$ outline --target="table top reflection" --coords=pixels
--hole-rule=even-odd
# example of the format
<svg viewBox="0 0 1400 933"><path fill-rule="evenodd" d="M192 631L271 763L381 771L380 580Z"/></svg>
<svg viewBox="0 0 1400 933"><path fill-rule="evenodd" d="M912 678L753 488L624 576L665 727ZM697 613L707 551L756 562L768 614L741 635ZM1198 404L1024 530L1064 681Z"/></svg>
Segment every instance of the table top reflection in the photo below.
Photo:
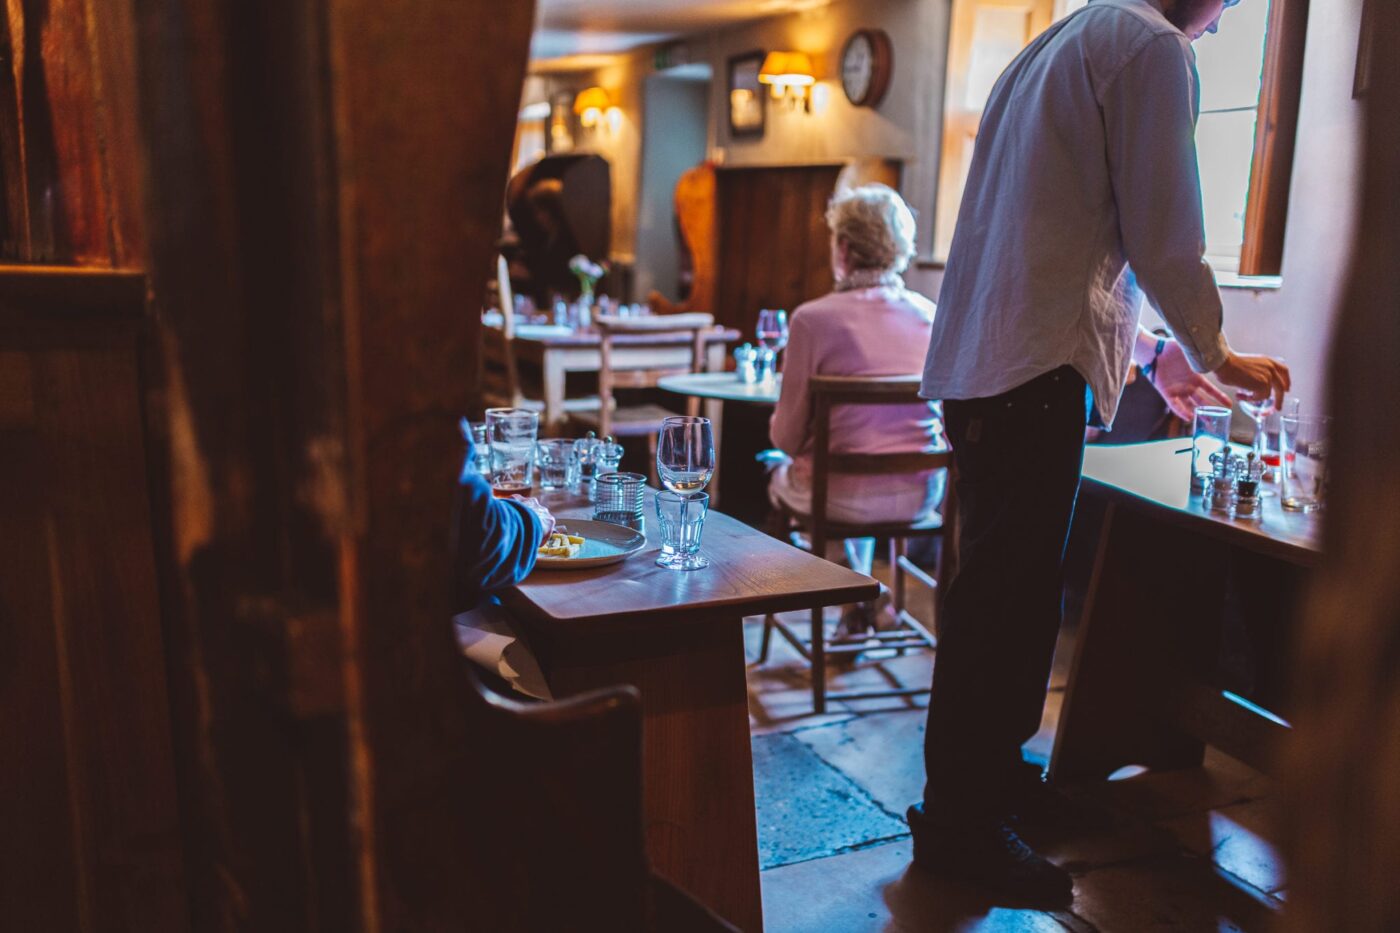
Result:
<svg viewBox="0 0 1400 933"><path fill-rule="evenodd" d="M716 372L678 375L662 378L657 385L664 390L685 396L728 401L750 402L759 404L776 405L781 393L782 377L780 373L772 382L750 383L741 382L736 372Z"/></svg>

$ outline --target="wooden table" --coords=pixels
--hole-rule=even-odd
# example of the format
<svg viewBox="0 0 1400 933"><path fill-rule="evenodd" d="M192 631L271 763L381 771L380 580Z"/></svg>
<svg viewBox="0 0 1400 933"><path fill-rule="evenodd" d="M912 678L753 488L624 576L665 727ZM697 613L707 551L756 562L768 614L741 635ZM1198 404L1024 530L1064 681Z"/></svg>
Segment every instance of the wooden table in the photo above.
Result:
<svg viewBox="0 0 1400 933"><path fill-rule="evenodd" d="M644 807L647 849L652 866L745 931L760 931L762 923L742 622L745 616L854 602L877 597L876 581L782 543L716 511L709 512L701 549L711 560L710 568L691 572L669 571L654 565L659 551L652 492L648 493L646 518L647 548L618 565L588 570L536 572L501 598L529 636L555 697L625 682L641 691L643 710ZM591 505L579 495L546 493L544 501L560 518L590 517Z"/></svg>
<svg viewBox="0 0 1400 933"><path fill-rule="evenodd" d="M570 372L596 372L600 369L599 334L591 330L576 330L550 325L518 324L515 329L513 345L517 363L530 363L539 367L542 375L543 412L541 428L543 433L555 433L564 425L566 418L564 407L566 374ZM686 335L631 333L614 336L613 368L620 370L652 369L689 366L691 359L690 341ZM740 333L736 330L716 326L707 337L707 368L715 372L724 369L727 344L739 339Z"/></svg>
<svg viewBox="0 0 1400 933"><path fill-rule="evenodd" d="M1283 719L1208 682L1218 652L1229 549L1239 549L1277 562L1279 574L1312 567L1318 559L1320 522L1316 516L1285 512L1277 496L1264 498L1262 521L1238 520L1206 511L1199 495L1190 494L1190 439L1175 439L1121 447L1093 446L1086 449L1083 492L1106 496L1107 507L1050 766L1053 781L1104 777L1128 763L1163 769L1200 765L1205 744L1212 744L1259 770L1270 769L1274 744L1289 728Z"/></svg>
<svg viewBox="0 0 1400 933"><path fill-rule="evenodd" d="M658 381L659 388L678 394L707 400L747 402L764 405L776 405L781 392L782 377L779 373L773 381L764 383L741 383L736 372L707 372L666 377Z"/></svg>

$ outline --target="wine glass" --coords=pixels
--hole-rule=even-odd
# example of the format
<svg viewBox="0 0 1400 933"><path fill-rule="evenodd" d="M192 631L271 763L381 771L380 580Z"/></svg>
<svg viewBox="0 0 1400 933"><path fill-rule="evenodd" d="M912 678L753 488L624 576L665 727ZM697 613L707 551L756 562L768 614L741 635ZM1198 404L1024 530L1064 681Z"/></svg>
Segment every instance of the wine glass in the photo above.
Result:
<svg viewBox="0 0 1400 933"><path fill-rule="evenodd" d="M663 553L656 563L669 569L692 570L708 566L709 560L697 552L708 500L703 493L715 470L716 456L711 422L707 418L674 416L664 419L658 440L657 455L657 475L667 489L682 497L678 513L667 515L662 501L658 498L658 517L662 524ZM691 499L700 500L692 506Z"/></svg>
<svg viewBox="0 0 1400 933"><path fill-rule="evenodd" d="M1249 400L1241 395L1237 398L1241 409L1255 424L1253 450L1256 456L1263 465L1266 480L1272 480L1281 462L1278 450L1270 450L1266 426L1267 419L1275 410L1273 394L1270 394L1261 400ZM1273 489L1261 489L1261 496L1268 497L1275 495Z"/></svg>
<svg viewBox="0 0 1400 933"><path fill-rule="evenodd" d="M681 495L691 496L702 492L709 482L715 469L716 458L711 421L705 418L676 416L665 418L658 438L657 457L658 476L665 487Z"/></svg>
<svg viewBox="0 0 1400 933"><path fill-rule="evenodd" d="M760 311L756 328L756 338L761 348L772 351L774 364L773 371L766 375L772 376L776 369L777 354L788 344L789 332L786 310L764 309Z"/></svg>

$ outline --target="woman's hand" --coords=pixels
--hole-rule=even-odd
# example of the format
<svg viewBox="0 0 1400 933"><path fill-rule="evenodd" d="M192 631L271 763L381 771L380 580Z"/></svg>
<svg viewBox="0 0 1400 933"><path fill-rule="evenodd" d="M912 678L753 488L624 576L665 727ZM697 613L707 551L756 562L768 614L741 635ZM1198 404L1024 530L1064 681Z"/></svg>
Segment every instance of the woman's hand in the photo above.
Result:
<svg viewBox="0 0 1400 933"><path fill-rule="evenodd" d="M519 503L532 513L543 528L541 540L546 542L556 526L556 520L552 513L534 497L526 498L519 495L513 495L511 500Z"/></svg>
<svg viewBox="0 0 1400 933"><path fill-rule="evenodd" d="M1220 405L1228 407L1232 404L1230 397L1206 377L1195 372L1191 367L1178 342L1174 340L1168 340L1157 360L1152 383L1173 413L1188 423L1192 422L1197 407L1208 405Z"/></svg>
<svg viewBox="0 0 1400 933"><path fill-rule="evenodd" d="M1291 375L1288 368L1282 361L1257 354L1238 354L1232 352L1224 363L1213 372L1225 384L1241 390L1241 398L1247 401L1260 401L1273 394L1275 408L1282 411L1284 394L1291 388Z"/></svg>

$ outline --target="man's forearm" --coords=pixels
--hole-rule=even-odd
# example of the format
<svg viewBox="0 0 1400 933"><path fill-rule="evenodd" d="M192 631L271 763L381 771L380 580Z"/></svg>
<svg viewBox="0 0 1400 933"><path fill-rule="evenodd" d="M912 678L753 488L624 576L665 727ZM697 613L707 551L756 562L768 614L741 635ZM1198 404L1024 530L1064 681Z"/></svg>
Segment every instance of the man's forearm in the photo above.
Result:
<svg viewBox="0 0 1400 933"><path fill-rule="evenodd" d="M1134 363L1141 367L1151 363L1156 354L1156 346L1159 336L1141 324L1133 346L1132 357Z"/></svg>

